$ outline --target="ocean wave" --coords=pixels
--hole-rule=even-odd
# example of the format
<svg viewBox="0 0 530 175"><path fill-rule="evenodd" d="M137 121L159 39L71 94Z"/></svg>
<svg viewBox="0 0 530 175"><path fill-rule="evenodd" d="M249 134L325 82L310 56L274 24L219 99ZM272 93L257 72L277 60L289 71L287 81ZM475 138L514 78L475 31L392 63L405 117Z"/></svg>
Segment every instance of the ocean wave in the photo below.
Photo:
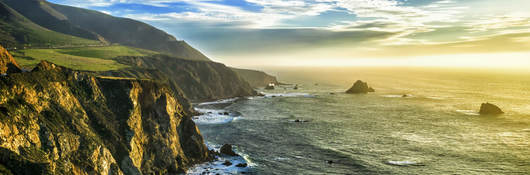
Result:
<svg viewBox="0 0 530 175"><path fill-rule="evenodd" d="M231 112L224 110L204 109L199 108L195 108L195 110L203 114L201 115L195 116L193 117L193 121L197 124L201 125L210 124L224 124L232 122L240 118L239 114L235 112ZM226 112L229 115L225 115Z"/></svg>
<svg viewBox="0 0 530 175"><path fill-rule="evenodd" d="M382 97L389 98L413 98L414 96L407 94L398 95L396 94L392 94L390 95L382 95Z"/></svg>
<svg viewBox="0 0 530 175"><path fill-rule="evenodd" d="M261 93L265 95L263 96L267 98L276 97L302 97L311 98L315 97L315 96L308 93Z"/></svg>
<svg viewBox="0 0 530 175"><path fill-rule="evenodd" d="M210 102L205 102L197 104L200 106L203 105L221 104L232 103L240 98L238 97L234 98L232 98L219 100Z"/></svg>
<svg viewBox="0 0 530 175"><path fill-rule="evenodd" d="M477 116L480 115L477 111L473 110L456 110L456 112L461 113L467 115L473 116Z"/></svg>
<svg viewBox="0 0 530 175"><path fill-rule="evenodd" d="M386 161L385 163L390 165L401 166L420 166L424 165L413 161L405 160L403 161Z"/></svg>

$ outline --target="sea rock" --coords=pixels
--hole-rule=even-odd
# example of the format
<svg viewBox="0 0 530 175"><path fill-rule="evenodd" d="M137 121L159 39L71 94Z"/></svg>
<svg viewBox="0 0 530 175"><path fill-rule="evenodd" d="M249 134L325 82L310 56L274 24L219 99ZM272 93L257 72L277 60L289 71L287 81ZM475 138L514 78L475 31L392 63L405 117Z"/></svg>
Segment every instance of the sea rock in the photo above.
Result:
<svg viewBox="0 0 530 175"><path fill-rule="evenodd" d="M374 90L371 86L370 88L367 83L360 80L359 80L354 83L354 84L350 89L346 91L346 93L353 94L365 94L371 92L375 92L375 88Z"/></svg>
<svg viewBox="0 0 530 175"><path fill-rule="evenodd" d="M482 115L499 115L504 113L499 107L493 104L489 103L483 103L481 106L479 113Z"/></svg>
<svg viewBox="0 0 530 175"><path fill-rule="evenodd" d="M17 73L22 72L20 67L6 49L1 46L0 47L0 74L2 74Z"/></svg>
<svg viewBox="0 0 530 175"><path fill-rule="evenodd" d="M232 146L231 144L226 144L222 146L220 150L220 153L223 154L230 156L238 156L238 154L233 151Z"/></svg>
<svg viewBox="0 0 530 175"><path fill-rule="evenodd" d="M225 162L221 165L229 166L233 165L232 164L229 160L225 160Z"/></svg>
<svg viewBox="0 0 530 175"><path fill-rule="evenodd" d="M236 167L240 167L241 168L246 167L249 165L246 163L240 163L236 165Z"/></svg>

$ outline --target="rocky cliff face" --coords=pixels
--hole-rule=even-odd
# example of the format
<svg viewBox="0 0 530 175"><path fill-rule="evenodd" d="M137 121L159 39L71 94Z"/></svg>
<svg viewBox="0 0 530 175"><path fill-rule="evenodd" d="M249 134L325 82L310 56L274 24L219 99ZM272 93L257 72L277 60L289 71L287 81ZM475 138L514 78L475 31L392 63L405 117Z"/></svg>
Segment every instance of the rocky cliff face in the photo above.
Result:
<svg viewBox="0 0 530 175"><path fill-rule="evenodd" d="M271 83L275 84L279 84L279 83L276 78L276 77L269 75L267 73L260 71L253 70L243 69L232 68L236 73L248 82L252 87L257 88L265 87Z"/></svg>
<svg viewBox="0 0 530 175"><path fill-rule="evenodd" d="M203 101L244 96L252 96L257 94L249 84L242 78L229 68L222 64L213 62L195 61L185 60L163 55L155 55L157 56L139 57L121 57L114 59L120 63L131 66L133 68L121 70L101 73L110 76L141 78L146 78L160 80L167 82L178 92L182 92L190 99L196 101Z"/></svg>
<svg viewBox="0 0 530 175"><path fill-rule="evenodd" d="M106 78L100 78L74 71L43 61L31 72L10 74L0 78L0 174L160 174L176 174L195 164L208 160L208 151L196 126L179 100L166 85L146 80Z"/></svg>
<svg viewBox="0 0 530 175"><path fill-rule="evenodd" d="M0 47L0 74L2 74L4 75L8 73L16 73L21 72L21 68L20 67L16 62L13 57L9 54L7 50L1 46Z"/></svg>

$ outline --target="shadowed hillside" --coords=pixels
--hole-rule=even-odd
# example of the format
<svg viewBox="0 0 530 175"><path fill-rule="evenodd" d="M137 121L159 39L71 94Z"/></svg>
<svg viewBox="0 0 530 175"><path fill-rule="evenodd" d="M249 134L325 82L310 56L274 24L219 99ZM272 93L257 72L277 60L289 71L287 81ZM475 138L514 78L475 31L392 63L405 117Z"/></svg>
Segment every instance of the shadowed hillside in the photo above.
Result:
<svg viewBox="0 0 530 175"><path fill-rule="evenodd" d="M88 39L95 40L103 39L95 33L84 29L75 25L71 24L67 17L54 9L44 0L1 0L5 3L23 15L31 20L35 23L41 26L57 32L65 34L84 38Z"/></svg>
<svg viewBox="0 0 530 175"><path fill-rule="evenodd" d="M276 77L269 75L266 73L262 71L251 70L245 69L232 68L236 73L248 82L252 87L257 88L264 87L271 83L278 84Z"/></svg>
<svg viewBox="0 0 530 175"><path fill-rule="evenodd" d="M234 71L222 64L213 62L205 62L185 60L163 55L154 55L156 56L134 57L119 57L115 59L118 63L130 66L130 68L102 73L106 75L124 77L147 78L161 80L165 80L176 87L180 88L185 95L190 99L196 101L212 100L217 99L245 96L252 96L257 94L249 84L244 79L237 75Z"/></svg>
<svg viewBox="0 0 530 175"><path fill-rule="evenodd" d="M0 44L4 45L7 48L21 47L28 46L34 47L67 46L75 46L98 45L102 43L92 40L84 39L51 31L34 23L5 4L0 1Z"/></svg>

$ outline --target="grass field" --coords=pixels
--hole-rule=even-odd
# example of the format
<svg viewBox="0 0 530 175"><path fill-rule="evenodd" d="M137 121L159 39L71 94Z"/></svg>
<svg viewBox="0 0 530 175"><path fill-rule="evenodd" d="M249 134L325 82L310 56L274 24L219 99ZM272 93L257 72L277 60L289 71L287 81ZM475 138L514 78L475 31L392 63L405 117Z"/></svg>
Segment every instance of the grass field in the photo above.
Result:
<svg viewBox="0 0 530 175"><path fill-rule="evenodd" d="M120 56L144 56L156 54L156 52L140 49L122 46L114 45L115 46L95 47L72 48L54 49L31 49L19 50L12 53L19 64L26 69L31 69L42 60L46 60L56 64L77 70L96 71L102 71L115 70L128 67L125 65L120 64L111 59Z"/></svg>

